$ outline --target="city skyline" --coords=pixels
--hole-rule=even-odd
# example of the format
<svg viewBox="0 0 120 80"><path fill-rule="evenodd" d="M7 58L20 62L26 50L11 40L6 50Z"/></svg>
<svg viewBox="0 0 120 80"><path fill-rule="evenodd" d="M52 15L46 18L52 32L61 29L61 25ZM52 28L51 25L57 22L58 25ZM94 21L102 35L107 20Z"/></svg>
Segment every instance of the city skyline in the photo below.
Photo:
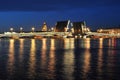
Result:
<svg viewBox="0 0 120 80"><path fill-rule="evenodd" d="M102 1L104 0L98 1L93 0L89 1L85 0L83 1L77 0L73 1L71 0L59 1L53 0L48 2L47 0L27 0L23 0L19 1L15 0L7 1L9 0L3 0L1 1L0 2L0 30L3 31L8 31L10 27L17 29L20 27L22 27L25 29L30 30L31 27L34 26L37 28L41 27L42 26L44 21L47 23L48 27L54 26L57 21L71 20L71 22L87 21L86 22L87 26L93 29L96 29L103 26L104 27L109 27L118 26L120 25L119 20L120 22L120 2L119 0L115 0L114 2L111 0L110 0Z"/></svg>

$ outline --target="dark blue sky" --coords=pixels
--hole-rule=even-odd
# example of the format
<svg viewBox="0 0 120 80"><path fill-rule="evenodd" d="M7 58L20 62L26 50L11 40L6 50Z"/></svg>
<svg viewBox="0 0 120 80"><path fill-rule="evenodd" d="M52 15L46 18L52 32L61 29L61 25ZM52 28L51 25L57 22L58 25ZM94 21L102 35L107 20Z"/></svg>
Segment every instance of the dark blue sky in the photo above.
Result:
<svg viewBox="0 0 120 80"><path fill-rule="evenodd" d="M49 27L50 26L54 26L56 22L57 21L66 20L70 19L72 22L76 21L80 21L85 20L88 26L93 29L96 29L102 26L103 27L108 27L119 26L120 24L120 1L118 0L80 0L0 0L0 31L8 31L11 26L17 30L17 29L22 26L24 29L29 30L30 30L32 26L35 26L39 30L44 21L46 21Z"/></svg>

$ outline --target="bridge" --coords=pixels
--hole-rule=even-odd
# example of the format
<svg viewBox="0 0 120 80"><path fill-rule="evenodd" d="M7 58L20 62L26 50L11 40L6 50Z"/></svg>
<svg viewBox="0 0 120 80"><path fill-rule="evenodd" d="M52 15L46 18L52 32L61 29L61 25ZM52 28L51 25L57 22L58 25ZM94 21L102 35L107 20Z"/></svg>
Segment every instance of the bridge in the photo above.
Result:
<svg viewBox="0 0 120 80"><path fill-rule="evenodd" d="M43 37L46 36L46 37L53 36L62 36L60 37L65 36L69 36L73 34L70 32L35 32L23 33L9 32L4 32L4 34L0 34L0 37L19 37L17 38L21 37L25 37L26 35L26 37L39 36Z"/></svg>
<svg viewBox="0 0 120 80"><path fill-rule="evenodd" d="M0 38L5 37L12 37L16 38L25 37L36 37L34 36L43 37L50 37L55 36L63 37L67 36L65 37L70 36L72 37L72 33L70 32L35 32L23 33L9 32L5 32L2 34L0 34ZM85 34L87 35L84 35L89 37L90 36L97 36L99 38L100 37L104 37L102 38L107 37L119 37L120 39L120 33L116 34L100 33L94 32L86 32ZM83 37L84 37L84 36L83 35Z"/></svg>

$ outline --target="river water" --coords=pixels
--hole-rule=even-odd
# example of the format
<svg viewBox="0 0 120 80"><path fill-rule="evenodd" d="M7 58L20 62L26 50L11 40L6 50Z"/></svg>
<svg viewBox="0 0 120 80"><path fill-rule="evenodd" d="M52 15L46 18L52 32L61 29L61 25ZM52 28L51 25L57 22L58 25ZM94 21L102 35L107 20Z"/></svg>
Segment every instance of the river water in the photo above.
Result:
<svg viewBox="0 0 120 80"><path fill-rule="evenodd" d="M11 39L0 39L0 80L119 80L120 70L120 39L110 38L112 39L101 39L103 38L97 39L88 39L90 38L82 39L67 38L65 39L56 39L45 38L41 39L17 39L19 40Z"/></svg>

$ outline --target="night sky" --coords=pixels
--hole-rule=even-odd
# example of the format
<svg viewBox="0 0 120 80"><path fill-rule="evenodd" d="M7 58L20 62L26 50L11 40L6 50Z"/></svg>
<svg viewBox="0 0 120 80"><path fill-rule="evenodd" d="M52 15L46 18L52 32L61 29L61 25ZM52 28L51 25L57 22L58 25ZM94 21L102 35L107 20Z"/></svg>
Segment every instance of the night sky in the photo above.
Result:
<svg viewBox="0 0 120 80"><path fill-rule="evenodd" d="M12 27L16 30L17 30L21 27L23 27L25 31L26 30L31 30L31 27L34 26L38 31L42 25L45 20L46 22L49 27L53 27L57 21L71 20L71 22L82 21L86 21L87 26L91 28L93 30L102 27L109 27L120 26L120 0L82 0L0 0L0 31L9 31L9 28Z"/></svg>

